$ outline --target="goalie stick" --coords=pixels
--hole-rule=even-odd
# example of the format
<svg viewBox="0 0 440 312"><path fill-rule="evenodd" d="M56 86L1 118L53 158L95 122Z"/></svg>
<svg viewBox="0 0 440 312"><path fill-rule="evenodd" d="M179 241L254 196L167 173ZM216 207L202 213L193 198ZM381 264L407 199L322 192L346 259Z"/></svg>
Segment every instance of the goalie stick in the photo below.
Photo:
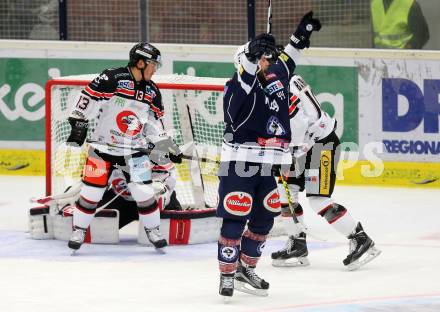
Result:
<svg viewBox="0 0 440 312"><path fill-rule="evenodd" d="M64 205L73 203L72 199L79 194L82 182L78 182L67 190L67 191L61 194L57 194L44 197L40 198L32 198L29 200L33 203L36 203L49 206L49 208L54 202L58 207L54 211L50 210L52 216L59 212L58 206L63 206ZM113 197L107 202L100 206L96 208L96 212L106 208L109 205L124 192L127 190L123 189L116 193L114 197ZM113 187L111 186L109 189Z"/></svg>

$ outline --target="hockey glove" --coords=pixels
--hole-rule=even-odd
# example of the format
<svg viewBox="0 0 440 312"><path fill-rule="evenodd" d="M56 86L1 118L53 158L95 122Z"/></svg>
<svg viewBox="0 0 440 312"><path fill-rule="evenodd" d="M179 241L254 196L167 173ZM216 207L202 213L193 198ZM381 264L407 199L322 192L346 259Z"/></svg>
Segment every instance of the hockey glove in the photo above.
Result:
<svg viewBox="0 0 440 312"><path fill-rule="evenodd" d="M305 134L305 137L306 143L313 144L323 138L324 131L325 129L325 124L326 123L322 122L322 118L320 118L308 128Z"/></svg>
<svg viewBox="0 0 440 312"><path fill-rule="evenodd" d="M270 34L263 33L259 35L254 39L247 43L244 51L246 56L249 61L256 64L263 55L266 58L270 61L276 61L279 54L277 47L276 48L275 38Z"/></svg>
<svg viewBox="0 0 440 312"><path fill-rule="evenodd" d="M291 149L292 156L296 159L300 158L307 154L309 150L313 147L314 143L315 142L311 142L307 143L303 143L299 145L295 146L294 145Z"/></svg>
<svg viewBox="0 0 440 312"><path fill-rule="evenodd" d="M321 22L317 19L313 18L313 10L304 15L302 18L295 31L290 38L290 44L297 49L302 49L310 47L310 38L313 31L319 31L321 28Z"/></svg>
<svg viewBox="0 0 440 312"><path fill-rule="evenodd" d="M67 145L80 147L81 146L82 146L86 138L88 129L88 121L83 119L73 118L75 117L70 117L69 116L68 121L72 128L69 136L66 142Z"/></svg>
<svg viewBox="0 0 440 312"><path fill-rule="evenodd" d="M171 161L174 163L181 163L183 154L179 148L169 136L157 142L148 142L148 153L152 162L158 165L163 165Z"/></svg>

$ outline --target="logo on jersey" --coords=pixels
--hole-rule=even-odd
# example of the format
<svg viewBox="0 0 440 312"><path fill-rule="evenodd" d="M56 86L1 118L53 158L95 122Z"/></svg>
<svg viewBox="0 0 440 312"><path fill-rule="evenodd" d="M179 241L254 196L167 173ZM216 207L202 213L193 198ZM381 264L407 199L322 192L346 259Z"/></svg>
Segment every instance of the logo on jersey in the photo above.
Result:
<svg viewBox="0 0 440 312"><path fill-rule="evenodd" d="M266 88L266 92L270 95L271 95L276 92L282 89L283 89L283 84L278 80L275 81L269 84Z"/></svg>
<svg viewBox="0 0 440 312"><path fill-rule="evenodd" d="M244 216L250 213L252 206L252 196L245 192L230 192L224 197L223 205L226 211L234 215L240 216Z"/></svg>
<svg viewBox="0 0 440 312"><path fill-rule="evenodd" d="M97 84L99 84L101 80L103 80L108 81L109 79L107 75L105 74L101 74L101 75L95 78L94 81Z"/></svg>
<svg viewBox="0 0 440 312"><path fill-rule="evenodd" d="M131 195L131 193L129 192L127 184L125 179L120 178L115 178L112 182L111 181L114 192L117 194L119 194L123 197L130 197Z"/></svg>
<svg viewBox="0 0 440 312"><path fill-rule="evenodd" d="M279 136L287 134L286 133L286 131L276 116L271 116L268 121L267 124L267 133L271 135L275 135Z"/></svg>
<svg viewBox="0 0 440 312"><path fill-rule="evenodd" d="M259 255L261 255L264 248L265 248L266 242L264 241L260 243L257 247L257 251Z"/></svg>
<svg viewBox="0 0 440 312"><path fill-rule="evenodd" d="M228 261L231 261L237 258L238 254L238 250L237 247L228 246L224 246L220 249L220 253L221 257L222 258Z"/></svg>
<svg viewBox="0 0 440 312"><path fill-rule="evenodd" d="M116 117L116 122L120 131L121 131L127 135L131 136L135 136L136 135L140 132L142 128L142 124L136 114L131 111L121 111Z"/></svg>
<svg viewBox="0 0 440 312"><path fill-rule="evenodd" d="M156 92L149 86L147 86L146 91L146 93L144 99L145 99L150 102L154 101L153 100L156 96Z"/></svg>
<svg viewBox="0 0 440 312"><path fill-rule="evenodd" d="M133 90L134 88L134 82L130 80L122 80L118 82L118 88L122 88L130 90Z"/></svg>
<svg viewBox="0 0 440 312"><path fill-rule="evenodd" d="M277 189L274 189L266 195L263 201L263 204L266 209L272 212L277 213L281 211L281 206L280 197Z"/></svg>

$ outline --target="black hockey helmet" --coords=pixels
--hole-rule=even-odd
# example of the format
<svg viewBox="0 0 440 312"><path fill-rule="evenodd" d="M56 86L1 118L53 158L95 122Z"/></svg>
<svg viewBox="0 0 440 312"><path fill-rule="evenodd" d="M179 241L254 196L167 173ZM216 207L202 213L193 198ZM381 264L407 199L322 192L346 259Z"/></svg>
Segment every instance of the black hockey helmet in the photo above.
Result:
<svg viewBox="0 0 440 312"><path fill-rule="evenodd" d="M146 42L140 42L133 46L129 53L129 61L128 66L136 66L137 62L141 59L142 59L147 63L152 62L150 61L156 62L160 67L161 63L161 54L159 50L151 44Z"/></svg>

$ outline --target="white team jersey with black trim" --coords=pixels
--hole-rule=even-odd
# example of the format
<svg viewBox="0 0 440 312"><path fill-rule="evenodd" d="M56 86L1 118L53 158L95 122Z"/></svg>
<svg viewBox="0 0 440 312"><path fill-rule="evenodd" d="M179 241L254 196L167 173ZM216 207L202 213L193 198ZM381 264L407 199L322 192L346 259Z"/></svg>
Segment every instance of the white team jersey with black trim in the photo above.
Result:
<svg viewBox="0 0 440 312"><path fill-rule="evenodd" d="M137 152L123 147L130 146L144 146L146 139L151 136L158 136L163 134L162 124L159 119L163 114L163 108L159 88L151 81L144 81L136 82L127 67L106 70L85 87L77 97L71 115L76 118L90 119L96 116L96 127L91 135L92 147L109 154L116 155L125 155Z"/></svg>
<svg viewBox="0 0 440 312"><path fill-rule="evenodd" d="M311 144L328 136L335 129L335 119L322 110L320 104L311 90L310 86L304 81L302 77L298 75L294 75L290 81L289 90L291 94L289 110L291 131L292 135L291 144L293 146L298 146L302 144Z"/></svg>

